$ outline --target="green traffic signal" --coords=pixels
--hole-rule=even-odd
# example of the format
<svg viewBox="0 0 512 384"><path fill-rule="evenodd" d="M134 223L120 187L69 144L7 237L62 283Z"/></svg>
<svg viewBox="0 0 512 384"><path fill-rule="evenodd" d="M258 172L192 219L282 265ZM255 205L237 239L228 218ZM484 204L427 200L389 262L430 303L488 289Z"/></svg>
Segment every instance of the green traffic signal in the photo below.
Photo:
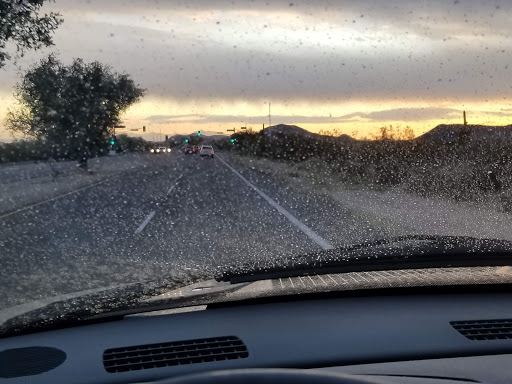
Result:
<svg viewBox="0 0 512 384"><path fill-rule="evenodd" d="M197 136L200 136L201 134L200 130L199 132L198 130Z"/></svg>
<svg viewBox="0 0 512 384"><path fill-rule="evenodd" d="M234 139L231 139L232 144L234 141Z"/></svg>
<svg viewBox="0 0 512 384"><path fill-rule="evenodd" d="M190 141L187 139L185 139L185 143L188 143Z"/></svg>

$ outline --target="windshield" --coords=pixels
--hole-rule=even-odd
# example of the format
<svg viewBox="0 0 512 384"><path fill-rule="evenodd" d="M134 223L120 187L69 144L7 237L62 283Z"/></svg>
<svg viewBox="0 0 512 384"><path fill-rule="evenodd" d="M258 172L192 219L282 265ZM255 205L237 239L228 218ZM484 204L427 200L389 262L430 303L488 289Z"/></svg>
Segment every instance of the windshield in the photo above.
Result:
<svg viewBox="0 0 512 384"><path fill-rule="evenodd" d="M484 263L486 255L497 251L485 241L512 241L512 147L510 67L512 61L511 2L503 0L417 1L413 0L315 1L212 0L206 1L55 0L17 2L0 0L0 53L0 312L45 300L158 281L169 289L209 280L255 264L260 272L269 266L279 278L295 270L305 273L313 266L305 255L315 255L314 271L321 271L320 259L337 266L357 249L358 270L382 269L387 250L368 256L358 244L393 244L392 256L422 254L421 267L436 266L442 257L427 258L426 248L458 253L457 265ZM126 297L119 293L115 300L122 302ZM280 271L279 260L289 269Z"/></svg>

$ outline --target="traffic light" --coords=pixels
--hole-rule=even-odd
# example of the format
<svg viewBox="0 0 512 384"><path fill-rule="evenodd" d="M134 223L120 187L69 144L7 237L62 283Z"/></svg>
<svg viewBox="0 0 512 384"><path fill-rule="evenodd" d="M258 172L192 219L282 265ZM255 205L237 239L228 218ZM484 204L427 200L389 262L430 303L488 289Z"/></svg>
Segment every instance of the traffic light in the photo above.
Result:
<svg viewBox="0 0 512 384"><path fill-rule="evenodd" d="M115 136L112 136L110 140L110 143L113 147L115 143Z"/></svg>
<svg viewBox="0 0 512 384"><path fill-rule="evenodd" d="M198 130L197 136L200 136L201 134L200 130L199 132Z"/></svg>
<svg viewBox="0 0 512 384"><path fill-rule="evenodd" d="M146 132L146 126L143 126L143 132Z"/></svg>
<svg viewBox="0 0 512 384"><path fill-rule="evenodd" d="M233 139L231 139L231 143L234 143L235 140Z"/></svg>
<svg viewBox="0 0 512 384"><path fill-rule="evenodd" d="M185 139L185 143L188 143L189 141L189 139Z"/></svg>

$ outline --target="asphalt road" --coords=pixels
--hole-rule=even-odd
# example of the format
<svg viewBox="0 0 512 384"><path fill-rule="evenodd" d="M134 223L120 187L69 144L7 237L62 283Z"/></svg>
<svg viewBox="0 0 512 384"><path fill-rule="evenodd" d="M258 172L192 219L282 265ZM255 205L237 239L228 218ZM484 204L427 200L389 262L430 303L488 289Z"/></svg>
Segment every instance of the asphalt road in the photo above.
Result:
<svg viewBox="0 0 512 384"><path fill-rule="evenodd" d="M233 161L233 154L223 154L213 159L184 154L177 150L171 154L154 155L154 159L147 168L128 171L91 187L0 218L0 309L60 294L174 275L181 271L207 271L235 264L305 253L325 248L386 236L382 229L376 228L321 192L302 193L281 181L253 169L241 159Z"/></svg>

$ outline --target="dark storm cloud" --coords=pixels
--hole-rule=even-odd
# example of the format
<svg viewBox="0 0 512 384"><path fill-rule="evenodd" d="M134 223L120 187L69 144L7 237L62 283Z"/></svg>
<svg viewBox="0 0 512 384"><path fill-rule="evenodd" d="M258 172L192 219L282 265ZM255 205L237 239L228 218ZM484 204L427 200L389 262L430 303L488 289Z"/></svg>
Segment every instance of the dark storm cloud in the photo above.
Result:
<svg viewBox="0 0 512 384"><path fill-rule="evenodd" d="M185 12L250 11L258 12L262 14L278 13L287 13L307 17L314 17L337 25L356 24L369 19L371 25L391 24L398 27L409 33L413 32L430 37L436 36L446 38L446 31L465 29L475 34L487 31L490 35L495 34L509 35L509 24L512 2L505 0L457 0L453 1L439 0L420 1L410 0L389 0L385 1L375 0L344 1L300 0L296 1L284 0L199 0L193 1L151 0L147 1L133 0L68 0L58 1L54 8L66 11L80 12L89 11L122 13L139 15L146 14L162 17L164 12Z"/></svg>
<svg viewBox="0 0 512 384"><path fill-rule="evenodd" d="M167 122L172 120L183 119L192 118L196 119L201 118L197 115L193 114L186 114L182 115L154 115L146 117L145 120L147 120L153 122Z"/></svg>
<svg viewBox="0 0 512 384"><path fill-rule="evenodd" d="M397 121L410 122L430 120L449 120L462 118L462 110L452 108L432 107L426 107L424 108L399 108L370 112L355 112L339 116L272 115L272 120L285 124L312 124L316 123L321 124L345 123L361 120L372 122L390 122ZM154 124L168 125L174 123L235 123L243 122L249 124L259 124L267 121L268 115L249 116L243 115L234 115L183 114L179 115L153 115L144 119ZM510 112L484 111L486 110L471 111L470 114L479 116L486 115L497 117L512 117L512 108Z"/></svg>
<svg viewBox="0 0 512 384"><path fill-rule="evenodd" d="M334 121L341 122L350 121L356 118L366 119L376 121L413 121L439 119L448 119L461 116L462 111L450 108L442 108L431 107L427 108L400 108L366 113L364 112L356 112L341 116Z"/></svg>
<svg viewBox="0 0 512 384"><path fill-rule="evenodd" d="M242 123L249 124L261 124L261 122L265 122L269 119L267 115L252 116L240 115L194 115L158 115L150 116L145 119L149 121L153 124L158 124L167 125L178 122L183 123L235 123L241 125ZM333 123L337 118L324 116L312 116L290 115L272 115L273 120L283 124L296 124L300 123L304 124L311 123Z"/></svg>
<svg viewBox="0 0 512 384"><path fill-rule="evenodd" d="M77 50L75 42L59 37L59 51L83 57L88 60L101 60L129 73L154 95L174 99L242 99L259 98L320 100L333 99L395 99L420 97L424 99L472 99L491 98L498 94L510 95L510 85L505 80L509 75L512 50L486 49L479 44L469 47L446 43L435 51L417 52L391 52L366 50L347 53L334 48L316 52L307 49L295 48L275 52L257 48L212 44L193 38L181 38L156 31L139 28L104 24L99 28L90 31Z"/></svg>
<svg viewBox="0 0 512 384"><path fill-rule="evenodd" d="M273 115L271 120L287 124L338 123L351 122L364 119L373 122L401 121L410 122L425 120L437 120L461 118L463 111L451 108L433 108L400 108L371 112L356 112L340 116L314 116L292 115ZM268 115L251 116L231 115L199 115L189 114L187 115L155 115L145 118L153 124L167 124L176 122L185 123L226 123L239 122L243 121L247 123L254 124L267 121ZM481 115L486 114L505 117L512 115L507 113L488 111L472 111Z"/></svg>
<svg viewBox="0 0 512 384"><path fill-rule="evenodd" d="M444 100L448 101L494 99L512 97L512 88L508 81L512 56L509 21L512 14L512 2L467 0L453 1L287 1L196 1L60 0L51 9L61 9L66 21L55 36L56 46L63 60L77 57L105 62L131 75L154 96L174 100L248 100L255 99L324 101L329 100ZM221 19L229 11L250 11L255 13L237 22ZM0 84L4 89L12 87L12 73L0 73ZM185 12L191 17L180 22L180 12ZM281 27L290 32L291 36L283 36ZM216 16L209 19L200 19L203 14ZM255 25L245 22L256 19Z"/></svg>

